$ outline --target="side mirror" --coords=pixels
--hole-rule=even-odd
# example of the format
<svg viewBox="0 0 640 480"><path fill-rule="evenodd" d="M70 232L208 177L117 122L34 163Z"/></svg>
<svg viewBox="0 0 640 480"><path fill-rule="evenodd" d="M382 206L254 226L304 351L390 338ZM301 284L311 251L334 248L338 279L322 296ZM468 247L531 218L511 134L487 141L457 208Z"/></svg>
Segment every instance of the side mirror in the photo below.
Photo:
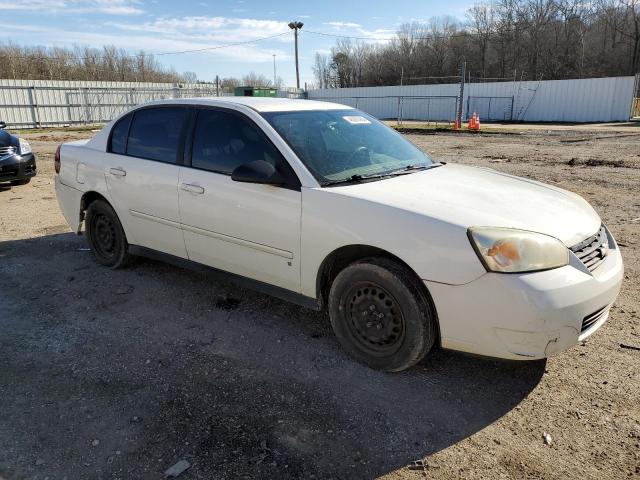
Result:
<svg viewBox="0 0 640 480"><path fill-rule="evenodd" d="M0 129L2 129L6 128L6 123L4 121L0 121Z"/></svg>
<svg viewBox="0 0 640 480"><path fill-rule="evenodd" d="M273 165L263 160L258 160L238 166L233 172L231 176L232 180L239 182L274 185L283 185L285 181L284 177L277 171Z"/></svg>

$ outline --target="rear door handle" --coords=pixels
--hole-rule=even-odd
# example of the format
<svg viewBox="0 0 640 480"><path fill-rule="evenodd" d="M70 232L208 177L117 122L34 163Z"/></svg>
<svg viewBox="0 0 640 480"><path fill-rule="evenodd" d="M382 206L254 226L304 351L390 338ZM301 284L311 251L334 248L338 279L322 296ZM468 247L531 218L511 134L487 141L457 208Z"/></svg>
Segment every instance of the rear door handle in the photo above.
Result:
<svg viewBox="0 0 640 480"><path fill-rule="evenodd" d="M205 190L204 188L198 185L185 183L182 183L180 186L182 190L192 193L199 194L204 194Z"/></svg>
<svg viewBox="0 0 640 480"><path fill-rule="evenodd" d="M109 172L113 175L122 177L126 176L126 171L120 168L110 168Z"/></svg>

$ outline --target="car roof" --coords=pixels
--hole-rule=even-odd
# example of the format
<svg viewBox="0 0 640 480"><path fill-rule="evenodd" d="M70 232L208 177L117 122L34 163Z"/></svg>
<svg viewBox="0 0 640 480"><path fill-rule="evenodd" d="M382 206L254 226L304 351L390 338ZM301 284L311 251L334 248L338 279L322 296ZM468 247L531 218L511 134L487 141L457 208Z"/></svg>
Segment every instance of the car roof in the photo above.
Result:
<svg viewBox="0 0 640 480"><path fill-rule="evenodd" d="M352 109L352 107L335 103L302 99L298 99L259 97L231 96L223 96L221 97L200 97L160 100L149 103L152 104L180 104L184 103L205 105L222 106L232 104L238 104L247 106L259 112L298 111L321 110L337 110Z"/></svg>

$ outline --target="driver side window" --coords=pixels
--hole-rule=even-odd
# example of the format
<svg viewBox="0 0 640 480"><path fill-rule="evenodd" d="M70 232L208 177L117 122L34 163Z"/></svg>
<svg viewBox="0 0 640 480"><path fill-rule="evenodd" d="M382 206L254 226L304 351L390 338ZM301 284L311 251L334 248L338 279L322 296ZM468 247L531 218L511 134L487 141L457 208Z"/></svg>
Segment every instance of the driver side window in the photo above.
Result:
<svg viewBox="0 0 640 480"><path fill-rule="evenodd" d="M265 137L258 127L238 114L212 109L200 109L197 114L192 147L191 167L204 170L229 175L240 165L258 160L263 160L275 166L281 162L281 155L273 145Z"/></svg>

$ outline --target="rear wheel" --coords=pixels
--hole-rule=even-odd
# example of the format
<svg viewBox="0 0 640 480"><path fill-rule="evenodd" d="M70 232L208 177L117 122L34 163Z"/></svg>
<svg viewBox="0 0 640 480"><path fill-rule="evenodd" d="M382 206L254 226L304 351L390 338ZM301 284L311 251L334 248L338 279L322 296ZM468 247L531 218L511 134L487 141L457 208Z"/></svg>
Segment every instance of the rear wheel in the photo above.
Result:
<svg viewBox="0 0 640 480"><path fill-rule="evenodd" d="M105 200L95 200L88 207L85 220L87 238L92 252L97 262L114 269L126 266L130 261L131 257L128 253L128 245L124 231L116 214L112 207Z"/></svg>
<svg viewBox="0 0 640 480"><path fill-rule="evenodd" d="M436 321L430 299L414 275L404 267L391 260L383 258L371 258L351 264L339 273L332 284L329 296L329 310L332 326L340 343L353 357L373 368L389 371L401 371L417 363L429 352L436 340Z"/></svg>
<svg viewBox="0 0 640 480"><path fill-rule="evenodd" d="M27 179L15 180L14 180L10 182L12 186L20 186L25 185L30 183L31 179L32 178L25 178Z"/></svg>

